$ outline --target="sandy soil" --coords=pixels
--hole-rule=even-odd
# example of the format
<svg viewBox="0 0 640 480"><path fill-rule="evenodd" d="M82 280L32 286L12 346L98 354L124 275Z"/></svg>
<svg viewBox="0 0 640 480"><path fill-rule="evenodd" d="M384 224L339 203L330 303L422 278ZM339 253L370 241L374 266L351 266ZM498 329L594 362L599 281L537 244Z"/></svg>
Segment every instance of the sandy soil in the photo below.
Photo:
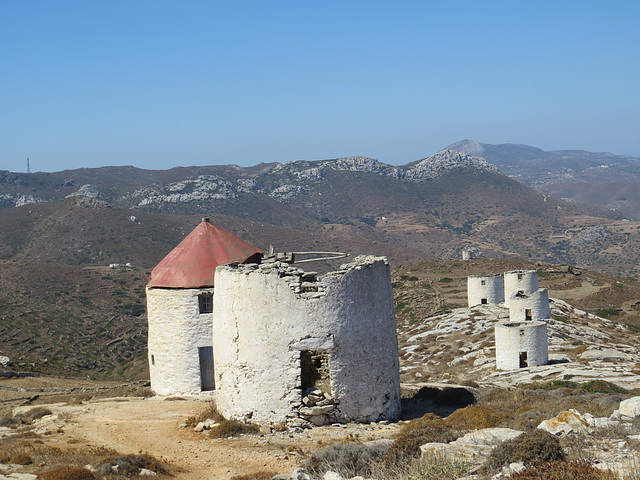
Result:
<svg viewBox="0 0 640 480"><path fill-rule="evenodd" d="M67 419L63 432L41 437L46 442L61 448L82 444L113 449L122 454L148 453L170 464L177 478L187 480L229 479L234 476L264 471L289 474L296 468L302 465L309 454L330 444L347 439L363 441L389 437L399 429L398 425L367 425L353 424L338 426L325 426L299 432L277 432L260 435L249 435L228 439L210 439L205 433L197 433L191 428L179 427L187 418L207 408L207 403L194 400L166 400L151 398L120 397L95 400L82 405L56 404L49 407L54 413L58 413Z"/></svg>
<svg viewBox="0 0 640 480"><path fill-rule="evenodd" d="M297 467L300 460L296 455L287 455L285 450L274 446L261 445L260 437L249 436L228 440L212 440L190 428L179 428L180 424L189 416L203 409L203 403L195 401L169 401L134 399L115 399L90 404L80 413L74 416L72 421L65 429L66 436L82 441L87 444L112 448L123 454L146 452L163 459L179 470L178 478L187 480L224 479L234 475L266 470L288 473Z"/></svg>

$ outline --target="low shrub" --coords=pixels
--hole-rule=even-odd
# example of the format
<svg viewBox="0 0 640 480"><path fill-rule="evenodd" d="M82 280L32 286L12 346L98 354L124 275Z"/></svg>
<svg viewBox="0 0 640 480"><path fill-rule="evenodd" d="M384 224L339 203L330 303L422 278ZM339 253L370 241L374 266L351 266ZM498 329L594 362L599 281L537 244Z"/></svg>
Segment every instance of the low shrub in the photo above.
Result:
<svg viewBox="0 0 640 480"><path fill-rule="evenodd" d="M53 413L50 409L43 407L37 407L19 415L22 421L27 424L30 424L38 420L47 415L51 415Z"/></svg>
<svg viewBox="0 0 640 480"><path fill-rule="evenodd" d="M482 405L472 405L455 411L445 419L446 424L459 430L472 430L486 428L492 428L501 426L506 422L507 418L502 414L493 410L486 406Z"/></svg>
<svg viewBox="0 0 640 480"><path fill-rule="evenodd" d="M330 470L338 473L345 478L350 478L356 476L370 476L376 467L382 460L389 449L390 443L385 441L374 441L362 444L347 443L341 444L334 444L314 454L307 462L305 467L311 475L321 477L325 472Z"/></svg>
<svg viewBox="0 0 640 480"><path fill-rule="evenodd" d="M598 469L583 461L555 461L529 466L511 476L511 480L566 480L570 479L577 480L618 480L617 475L610 471L605 471Z"/></svg>
<svg viewBox="0 0 640 480"><path fill-rule="evenodd" d="M44 473L38 475L38 480L98 480L100 477L84 467L66 466L64 467L60 467L54 468Z"/></svg>
<svg viewBox="0 0 640 480"><path fill-rule="evenodd" d="M137 455L132 454L128 455L120 455L106 458L100 461L96 464L96 468L104 474L112 473L115 470L111 467L116 467L118 475L134 476L139 474L142 469L150 470L160 475L164 475L169 473L163 462L148 454L141 454Z"/></svg>
<svg viewBox="0 0 640 480"><path fill-rule="evenodd" d="M259 432L259 427L255 425L244 423L234 420L222 420L217 427L212 428L209 432L209 438L226 438L236 436L243 434L253 434Z"/></svg>
<svg viewBox="0 0 640 480"><path fill-rule="evenodd" d="M417 467L408 473L407 480L455 480L467 474L473 465L469 463L458 460L443 458L435 456L431 458L422 460Z"/></svg>
<svg viewBox="0 0 640 480"><path fill-rule="evenodd" d="M485 464L485 468L491 470L496 469L514 462L523 462L525 466L565 459L565 453L557 437L545 431L538 429L534 429L511 440L506 441L496 447Z"/></svg>
<svg viewBox="0 0 640 480"><path fill-rule="evenodd" d="M16 417L1 417L0 420L0 427L13 427L21 424L21 422L20 418Z"/></svg>
<svg viewBox="0 0 640 480"><path fill-rule="evenodd" d="M402 430L396 435L395 441L385 456L384 460L386 465L398 464L405 461L409 458L417 458L420 454L420 446L431 442L448 443L455 440L460 436L460 432L455 428L446 423L443 419L432 413L428 413L422 417L411 421L403 426Z"/></svg>
<svg viewBox="0 0 640 480"><path fill-rule="evenodd" d="M186 421L187 426L196 426L200 422L205 421L209 419L215 421L216 423L220 423L226 419L217 411L217 408L214 402L210 402L205 409L196 415L188 417Z"/></svg>

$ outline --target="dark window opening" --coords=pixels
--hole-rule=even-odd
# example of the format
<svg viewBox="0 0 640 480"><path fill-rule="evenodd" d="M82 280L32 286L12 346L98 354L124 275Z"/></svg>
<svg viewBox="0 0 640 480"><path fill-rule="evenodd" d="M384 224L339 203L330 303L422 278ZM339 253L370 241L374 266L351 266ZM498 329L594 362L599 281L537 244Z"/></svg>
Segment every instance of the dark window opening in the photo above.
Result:
<svg viewBox="0 0 640 480"><path fill-rule="evenodd" d="M520 352L519 357L519 366L520 368L524 368L528 366L527 359L527 352Z"/></svg>
<svg viewBox="0 0 640 480"><path fill-rule="evenodd" d="M525 320L532 320L532 310L530 309L525 309Z"/></svg>
<svg viewBox="0 0 640 480"><path fill-rule="evenodd" d="M487 304L488 302L489 301L485 298L482 298L481 300L481 304Z"/></svg>
<svg viewBox="0 0 640 480"><path fill-rule="evenodd" d="M303 350L300 355L301 373L301 385L303 393L309 389L319 389L324 393L331 394L331 382L329 362L329 352L326 350Z"/></svg>
<svg viewBox="0 0 640 480"><path fill-rule="evenodd" d="M517 278L519 281L523 279L524 275L522 273L518 273L517 276Z"/></svg>
<svg viewBox="0 0 640 480"><path fill-rule="evenodd" d="M213 311L213 294L201 294L198 296L199 308L199 314L212 313Z"/></svg>
<svg viewBox="0 0 640 480"><path fill-rule="evenodd" d="M486 285L486 280L482 279L484 280L481 280L481 285Z"/></svg>
<svg viewBox="0 0 640 480"><path fill-rule="evenodd" d="M151 362L152 366L155 366L155 359L154 355L151 355Z"/></svg>

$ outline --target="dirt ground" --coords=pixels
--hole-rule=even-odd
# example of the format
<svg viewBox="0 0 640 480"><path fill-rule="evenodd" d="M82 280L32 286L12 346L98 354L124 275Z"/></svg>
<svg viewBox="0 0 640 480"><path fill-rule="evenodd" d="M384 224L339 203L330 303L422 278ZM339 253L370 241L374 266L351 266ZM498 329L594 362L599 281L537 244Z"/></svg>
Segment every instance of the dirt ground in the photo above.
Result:
<svg viewBox="0 0 640 480"><path fill-rule="evenodd" d="M40 392L38 399L28 403L46 406L64 420L64 427L39 437L47 444L63 449L82 445L111 448L121 454L147 453L168 463L177 478L188 480L228 479L236 475L242 475L264 471L289 474L303 464L308 455L330 444L348 439L352 441L362 441L391 437L398 429L398 424L324 426L298 432L276 432L267 434L249 435L227 439L211 439L204 433L196 433L193 428L181 426L187 418L207 409L208 402L191 399L168 400L159 398L121 397L109 397L109 393L117 393L128 389L114 385L106 391L103 385L86 381L82 384L82 389L100 388L101 395L80 401L73 400L79 393ZM48 378L0 380L0 402L13 406L25 402L11 397L15 392L6 389L29 385L29 391L19 393L32 393L54 382L60 390L74 382Z"/></svg>

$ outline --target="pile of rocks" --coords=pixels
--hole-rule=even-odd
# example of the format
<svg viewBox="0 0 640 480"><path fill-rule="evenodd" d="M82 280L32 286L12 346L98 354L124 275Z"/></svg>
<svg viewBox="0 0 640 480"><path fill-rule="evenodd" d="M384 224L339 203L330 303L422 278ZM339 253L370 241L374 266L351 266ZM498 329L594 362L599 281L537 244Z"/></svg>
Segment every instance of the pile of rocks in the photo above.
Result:
<svg viewBox="0 0 640 480"><path fill-rule="evenodd" d="M331 395L318 389L306 389L302 402L304 406L301 406L298 411L301 418L317 426L324 425L331 422L331 414L335 408L335 404Z"/></svg>

